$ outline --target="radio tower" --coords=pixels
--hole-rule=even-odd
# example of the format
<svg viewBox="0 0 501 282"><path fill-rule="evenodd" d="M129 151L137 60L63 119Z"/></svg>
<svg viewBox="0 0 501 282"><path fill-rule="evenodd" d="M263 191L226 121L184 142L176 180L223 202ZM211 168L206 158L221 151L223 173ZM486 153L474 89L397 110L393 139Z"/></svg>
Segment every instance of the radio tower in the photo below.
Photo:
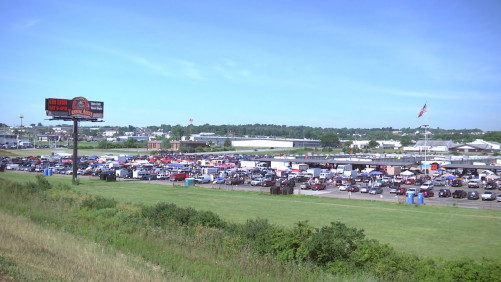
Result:
<svg viewBox="0 0 501 282"><path fill-rule="evenodd" d="M191 118L189 119L190 123L190 136L191 138L192 130L193 118Z"/></svg>

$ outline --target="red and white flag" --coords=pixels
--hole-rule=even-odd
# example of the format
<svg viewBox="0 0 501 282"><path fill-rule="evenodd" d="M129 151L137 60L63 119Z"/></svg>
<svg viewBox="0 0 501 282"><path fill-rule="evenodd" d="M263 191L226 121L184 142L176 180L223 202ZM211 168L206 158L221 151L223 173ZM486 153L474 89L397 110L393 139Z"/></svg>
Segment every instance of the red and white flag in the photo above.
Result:
<svg viewBox="0 0 501 282"><path fill-rule="evenodd" d="M425 104L422 108L418 114L418 117L421 117L426 111L427 113L427 105Z"/></svg>

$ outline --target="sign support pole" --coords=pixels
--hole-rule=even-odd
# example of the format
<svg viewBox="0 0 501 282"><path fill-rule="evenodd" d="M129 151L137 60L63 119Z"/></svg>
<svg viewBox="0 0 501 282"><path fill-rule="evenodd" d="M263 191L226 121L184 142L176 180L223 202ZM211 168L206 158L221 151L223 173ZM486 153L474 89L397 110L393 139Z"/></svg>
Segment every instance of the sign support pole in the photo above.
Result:
<svg viewBox="0 0 501 282"><path fill-rule="evenodd" d="M77 184L78 183L77 174L77 170L78 166L77 161L78 159L77 154L78 136L78 122L76 118L73 118L73 172L72 176L73 180L73 184Z"/></svg>

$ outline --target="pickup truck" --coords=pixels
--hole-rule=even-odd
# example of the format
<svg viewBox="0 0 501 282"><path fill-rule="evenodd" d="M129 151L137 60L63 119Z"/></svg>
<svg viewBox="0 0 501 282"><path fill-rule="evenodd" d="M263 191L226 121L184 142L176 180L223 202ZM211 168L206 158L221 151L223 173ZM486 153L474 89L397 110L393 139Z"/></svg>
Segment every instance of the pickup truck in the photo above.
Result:
<svg viewBox="0 0 501 282"><path fill-rule="evenodd" d="M467 195L466 191L462 190L456 190L452 193L452 197L455 198L460 198L458 199L465 198L467 197Z"/></svg>
<svg viewBox="0 0 501 282"><path fill-rule="evenodd" d="M169 178L171 182L172 181L181 181L186 180L184 179L188 177L186 173L172 173Z"/></svg>
<svg viewBox="0 0 501 282"><path fill-rule="evenodd" d="M198 176L194 179L195 183L200 184L210 183L211 179L211 176L206 174L204 175Z"/></svg>
<svg viewBox="0 0 501 282"><path fill-rule="evenodd" d="M476 179L468 181L468 188L480 188L481 186L481 184L480 180L477 179L475 180Z"/></svg>
<svg viewBox="0 0 501 282"><path fill-rule="evenodd" d="M481 200L484 201L489 201L496 200L496 194L490 191L486 191L482 194L481 195Z"/></svg>

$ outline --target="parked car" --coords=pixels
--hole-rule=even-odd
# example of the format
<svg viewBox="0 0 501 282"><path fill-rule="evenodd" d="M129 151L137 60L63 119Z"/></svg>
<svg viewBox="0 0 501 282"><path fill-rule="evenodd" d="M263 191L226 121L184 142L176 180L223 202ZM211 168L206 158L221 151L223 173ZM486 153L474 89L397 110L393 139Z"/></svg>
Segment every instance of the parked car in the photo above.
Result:
<svg viewBox="0 0 501 282"><path fill-rule="evenodd" d="M263 183L263 178L256 178L252 180L251 179L250 185L253 186L261 186L262 181Z"/></svg>
<svg viewBox="0 0 501 282"><path fill-rule="evenodd" d="M223 184L225 180L225 178L221 176L222 177L218 177L214 179L213 184Z"/></svg>
<svg viewBox="0 0 501 282"><path fill-rule="evenodd" d="M452 180L451 186L454 187L462 187L463 185L463 180L461 179L456 179Z"/></svg>
<svg viewBox="0 0 501 282"><path fill-rule="evenodd" d="M498 194L496 198L497 203L498 202L501 202L501 194Z"/></svg>
<svg viewBox="0 0 501 282"><path fill-rule="evenodd" d="M365 186L361 186L360 189L360 193L368 193L370 189L370 187L366 185Z"/></svg>
<svg viewBox="0 0 501 282"><path fill-rule="evenodd" d="M200 184L210 183L211 179L211 176L206 174L199 176L194 179L195 183Z"/></svg>
<svg viewBox="0 0 501 282"><path fill-rule="evenodd" d="M311 185L310 182L307 181L305 182L300 183L300 189L304 190L308 190L311 189Z"/></svg>
<svg viewBox="0 0 501 282"><path fill-rule="evenodd" d="M404 181L405 186L406 185L411 185L415 184L415 179L411 178L407 179Z"/></svg>
<svg viewBox="0 0 501 282"><path fill-rule="evenodd" d="M434 197L434 191L431 189L421 189L420 188L419 193L423 193L423 196L428 198L429 197Z"/></svg>
<svg viewBox="0 0 501 282"><path fill-rule="evenodd" d="M402 184L403 180L402 177L395 177L392 182L395 184L399 185Z"/></svg>
<svg viewBox="0 0 501 282"><path fill-rule="evenodd" d="M373 187L375 188L371 188L369 191L369 194L382 194L383 192L383 188L381 187Z"/></svg>
<svg viewBox="0 0 501 282"><path fill-rule="evenodd" d="M481 196L482 201L491 201L496 199L496 194L493 192L489 191L485 191Z"/></svg>
<svg viewBox="0 0 501 282"><path fill-rule="evenodd" d="M352 185L346 190L349 192L358 192L360 191L360 187L357 185Z"/></svg>
<svg viewBox="0 0 501 282"><path fill-rule="evenodd" d="M317 182L319 183L315 183L311 186L311 190L315 190L313 191L320 190L325 190L326 188L326 184L322 182Z"/></svg>
<svg viewBox="0 0 501 282"><path fill-rule="evenodd" d="M456 190L452 193L452 197L455 198L460 198L458 199L465 198L467 197L467 195L466 191L462 190Z"/></svg>
<svg viewBox="0 0 501 282"><path fill-rule="evenodd" d="M242 184L244 183L244 179L240 177L230 177L232 178L228 178L225 180L225 184L228 185L237 185Z"/></svg>
<svg viewBox="0 0 501 282"><path fill-rule="evenodd" d="M433 183L434 186L445 186L446 184L446 180L442 178L437 178L435 179L434 179L432 183Z"/></svg>
<svg viewBox="0 0 501 282"><path fill-rule="evenodd" d="M488 181L485 186L485 189L490 190L498 189L499 187L497 183L493 181Z"/></svg>
<svg viewBox="0 0 501 282"><path fill-rule="evenodd" d="M291 188L295 187L295 181L292 179L287 179L280 182L280 184L281 187L287 187Z"/></svg>
<svg viewBox="0 0 501 282"><path fill-rule="evenodd" d="M396 190L395 194L398 195L406 195L407 189L403 187L398 187Z"/></svg>
<svg viewBox="0 0 501 282"><path fill-rule="evenodd" d="M478 192L476 191L469 191L468 194L467 198L470 200L478 200L480 197Z"/></svg>
<svg viewBox="0 0 501 282"><path fill-rule="evenodd" d="M469 181L468 182L468 188L480 188L481 186L481 181L478 179L473 179Z"/></svg>
<svg viewBox="0 0 501 282"><path fill-rule="evenodd" d="M339 191L347 191L350 186L351 185L346 183L344 185L343 183L340 187L339 185Z"/></svg>
<svg viewBox="0 0 501 282"><path fill-rule="evenodd" d="M390 185L388 188L389 193L391 194L393 194L391 193L396 194L397 189L401 186L395 185Z"/></svg>
<svg viewBox="0 0 501 282"><path fill-rule="evenodd" d="M418 178L417 180L416 178L414 185L420 186L421 185L425 182L422 178Z"/></svg>
<svg viewBox="0 0 501 282"><path fill-rule="evenodd" d="M261 184L261 186L265 187L269 187L277 185L276 184L276 180L272 178L266 178Z"/></svg>
<svg viewBox="0 0 501 282"><path fill-rule="evenodd" d="M443 198L451 197L452 194L451 193L450 189L440 189L439 192L439 197L445 197Z"/></svg>
<svg viewBox="0 0 501 282"><path fill-rule="evenodd" d="M408 188L406 192L406 195L410 194L408 193L413 193L415 198L419 192L419 188L411 187L412 188Z"/></svg>
<svg viewBox="0 0 501 282"><path fill-rule="evenodd" d="M434 187L434 183L432 182L427 182L423 183L420 187L422 189L433 189Z"/></svg>

